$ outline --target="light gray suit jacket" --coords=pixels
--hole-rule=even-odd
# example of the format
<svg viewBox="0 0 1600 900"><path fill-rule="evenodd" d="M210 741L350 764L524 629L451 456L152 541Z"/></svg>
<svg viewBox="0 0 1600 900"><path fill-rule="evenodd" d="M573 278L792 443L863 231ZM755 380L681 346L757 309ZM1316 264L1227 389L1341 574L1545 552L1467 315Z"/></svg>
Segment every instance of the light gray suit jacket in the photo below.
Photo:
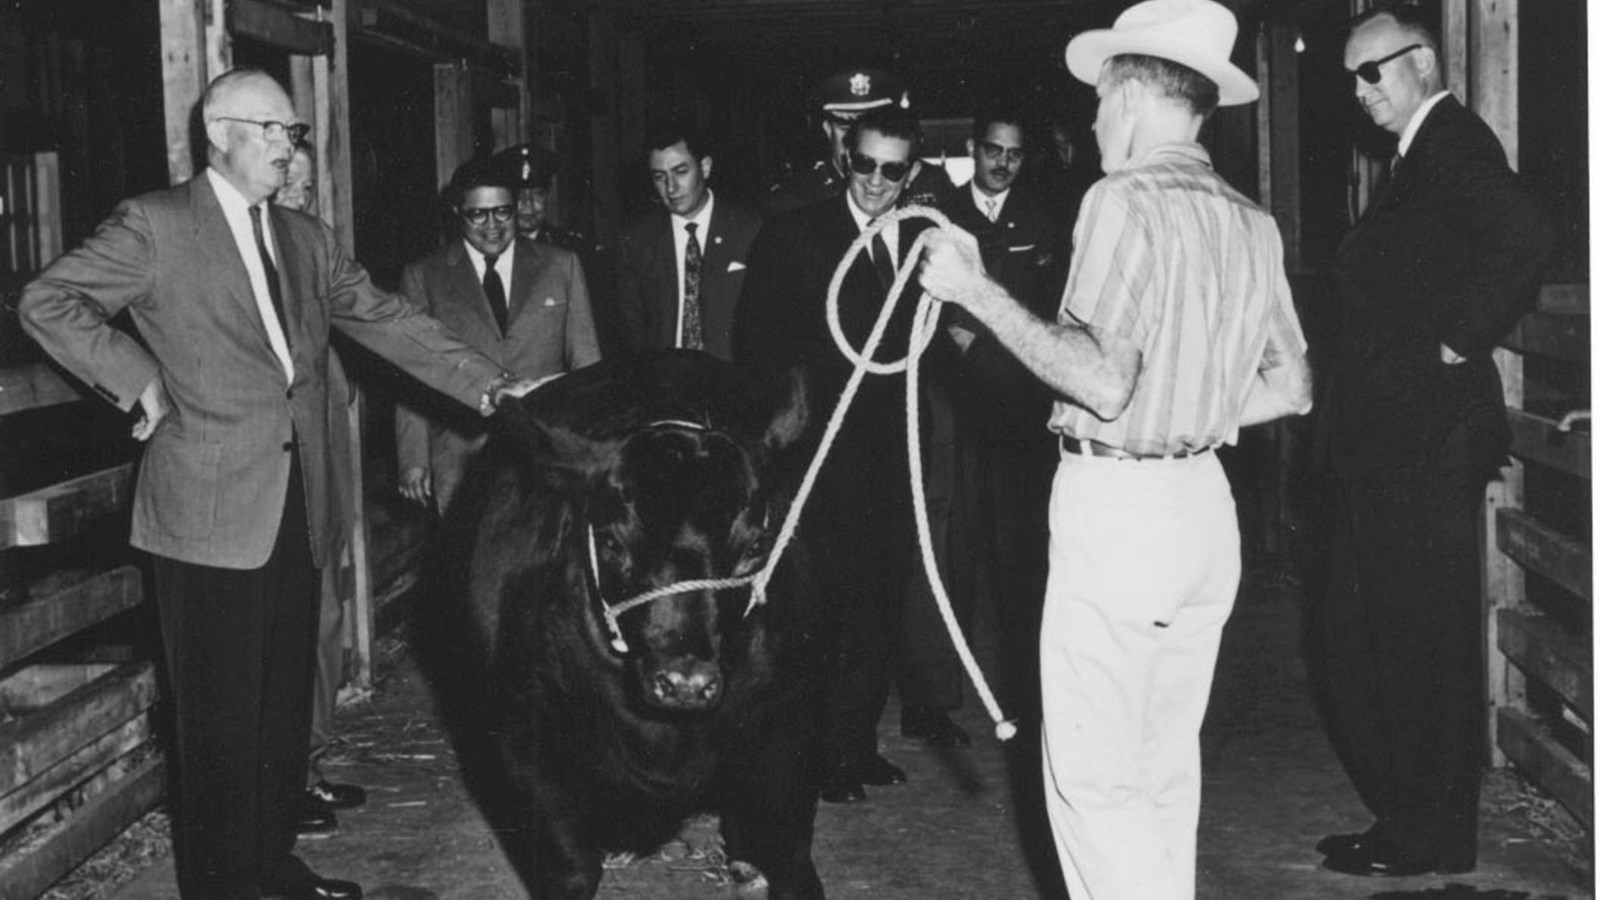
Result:
<svg viewBox="0 0 1600 900"><path fill-rule="evenodd" d="M331 231L310 215L269 205L295 376L291 385L269 344L241 255L210 182L203 173L183 184L124 201L82 246L60 257L24 289L19 307L24 328L62 365L119 408L129 411L152 379L161 378L173 407L147 443L136 484L131 540L135 547L180 561L234 569L259 568L268 560L281 520L294 448L299 448L314 561L322 566L334 531L328 436L329 325L465 404L476 407L499 367L439 324L372 285L364 269L346 255ZM126 308L146 346L108 322Z"/></svg>
<svg viewBox="0 0 1600 900"><path fill-rule="evenodd" d="M585 277L575 253L518 237L515 244L508 295L508 333L501 335L463 240L455 238L405 268L400 293L413 308L437 318L507 371L532 380L586 366L601 358ZM430 469L435 497L441 511L447 508L471 455L482 443L486 432L481 418L449 409L429 409L429 415L415 407L402 405L396 412L397 453L400 473L415 466Z"/></svg>

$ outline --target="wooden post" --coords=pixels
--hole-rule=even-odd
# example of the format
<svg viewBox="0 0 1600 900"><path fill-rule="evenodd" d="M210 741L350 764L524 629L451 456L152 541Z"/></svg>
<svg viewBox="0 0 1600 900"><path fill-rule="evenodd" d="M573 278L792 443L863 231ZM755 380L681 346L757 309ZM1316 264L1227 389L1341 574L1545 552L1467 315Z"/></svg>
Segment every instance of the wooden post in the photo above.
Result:
<svg viewBox="0 0 1600 900"><path fill-rule="evenodd" d="M194 173L190 130L191 116L207 82L205 27L202 3L197 0L160 0L160 23L165 124L169 179L174 184L187 180Z"/></svg>
<svg viewBox="0 0 1600 900"><path fill-rule="evenodd" d="M205 27L206 81L232 69L231 38L228 26L228 11L227 0L202 0L204 7Z"/></svg>
<svg viewBox="0 0 1600 900"><path fill-rule="evenodd" d="M602 246L613 247L619 227L620 201L616 176L619 170L619 152L616 109L617 101L617 37L615 4L610 0L597 0L589 14L589 72L592 103L591 118L592 201L594 212L595 237Z"/></svg>
<svg viewBox="0 0 1600 900"><path fill-rule="evenodd" d="M442 188L449 182L457 168L471 157L473 152L474 110L471 71L464 62L434 65L436 172L438 186Z"/></svg>
<svg viewBox="0 0 1600 900"><path fill-rule="evenodd" d="M1501 141L1513 169L1518 165L1518 83L1517 0L1472 0L1465 29L1453 16L1449 33L1459 41L1463 36L1468 62L1450 65L1450 72L1464 70L1468 76L1467 91L1468 105L1487 123ZM1525 575L1522 568L1499 550L1495 537L1497 511L1503 507L1519 509L1525 504L1523 462L1513 458L1498 481L1488 485L1479 537L1484 565L1483 582L1488 699L1491 708L1524 706L1526 677L1499 652L1499 610L1519 607L1525 599ZM1502 379L1507 408L1520 409L1523 404L1523 368L1521 356L1504 348L1495 350L1494 358ZM1491 763L1498 767L1507 763L1497 738L1497 715L1486 715Z"/></svg>
<svg viewBox="0 0 1600 900"><path fill-rule="evenodd" d="M527 50L527 32L523 2L519 0L487 0L487 37L492 43L513 49L516 53L519 65L517 106L513 109L496 108L492 111L494 144L493 149L497 150L527 141L528 132L527 124L531 113L529 89L529 56Z"/></svg>

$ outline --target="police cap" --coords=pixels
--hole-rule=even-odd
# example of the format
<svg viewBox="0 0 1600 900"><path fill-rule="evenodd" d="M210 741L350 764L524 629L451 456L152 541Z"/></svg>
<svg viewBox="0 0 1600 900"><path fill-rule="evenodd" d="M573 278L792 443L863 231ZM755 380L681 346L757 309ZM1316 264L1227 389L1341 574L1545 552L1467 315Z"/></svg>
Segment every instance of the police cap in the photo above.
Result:
<svg viewBox="0 0 1600 900"><path fill-rule="evenodd" d="M836 119L851 120L870 110L897 105L906 108L909 104L904 85L900 78L888 70L876 68L852 68L840 71L822 80L817 86L816 97L823 113Z"/></svg>
<svg viewBox="0 0 1600 900"><path fill-rule="evenodd" d="M490 161L518 188L547 188L554 170L552 155L546 148L533 144L519 144L504 149L494 154Z"/></svg>

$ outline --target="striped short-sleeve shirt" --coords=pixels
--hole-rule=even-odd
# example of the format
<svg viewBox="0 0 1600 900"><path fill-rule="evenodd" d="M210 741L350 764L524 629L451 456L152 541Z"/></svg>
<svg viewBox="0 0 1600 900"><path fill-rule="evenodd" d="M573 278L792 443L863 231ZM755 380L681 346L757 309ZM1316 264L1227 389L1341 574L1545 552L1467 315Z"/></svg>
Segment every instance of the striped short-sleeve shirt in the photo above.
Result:
<svg viewBox="0 0 1600 900"><path fill-rule="evenodd" d="M1303 353L1306 346L1284 272L1281 239L1274 219L1217 176L1203 147L1188 143L1158 146L1137 162L1100 180L1086 193L1074 231L1074 254L1057 321L1086 323L1130 341L1142 351L1142 368L1127 409L1113 421L1103 421L1079 405L1058 400L1050 420L1052 430L1143 455L1170 455L1236 442L1244 401L1256 373L1282 363L1273 353Z"/></svg>

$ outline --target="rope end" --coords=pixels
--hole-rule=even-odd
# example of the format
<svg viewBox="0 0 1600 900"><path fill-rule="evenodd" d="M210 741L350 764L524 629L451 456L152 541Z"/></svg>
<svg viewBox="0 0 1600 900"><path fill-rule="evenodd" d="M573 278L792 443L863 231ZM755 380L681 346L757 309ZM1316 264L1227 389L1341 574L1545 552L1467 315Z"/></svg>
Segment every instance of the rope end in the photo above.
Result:
<svg viewBox="0 0 1600 900"><path fill-rule="evenodd" d="M1014 738L1018 732L1018 727L1015 720L1005 720L996 724L995 729L996 737L1002 742L1006 742Z"/></svg>

